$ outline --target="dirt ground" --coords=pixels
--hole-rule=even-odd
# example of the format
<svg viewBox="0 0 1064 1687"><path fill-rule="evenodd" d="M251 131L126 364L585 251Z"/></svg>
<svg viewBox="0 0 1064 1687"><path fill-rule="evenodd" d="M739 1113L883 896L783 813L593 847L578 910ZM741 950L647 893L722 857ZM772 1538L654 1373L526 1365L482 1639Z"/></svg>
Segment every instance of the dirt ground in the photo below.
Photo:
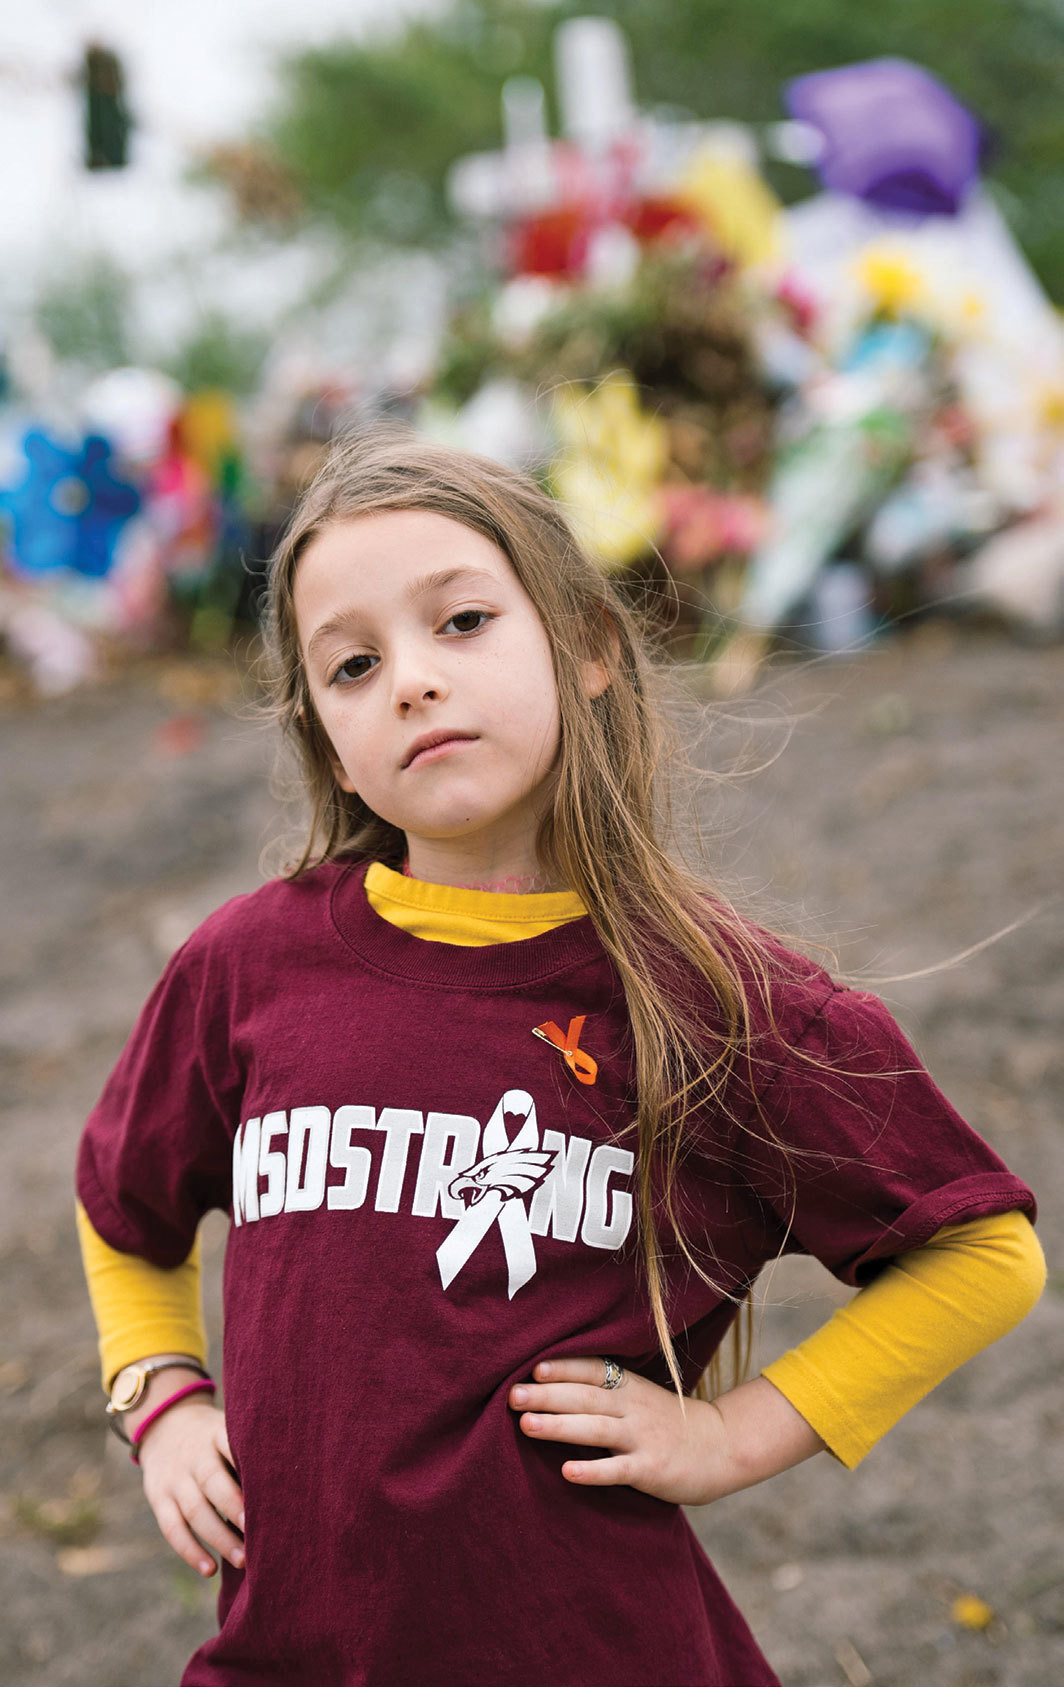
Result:
<svg viewBox="0 0 1064 1687"><path fill-rule="evenodd" d="M787 1687L1049 1687L1064 1680L1064 1132L1062 1126L1064 970L1062 652L1023 648L989 634L926 626L853 659L779 669L771 683L709 736L706 754L715 767L745 741L748 760L772 761L756 778L706 799L732 880L790 931L834 942L843 968L878 980L932 968L1018 921L1026 922L961 963L880 987L957 1106L1038 1191L1052 1284L1031 1318L919 1406L852 1475L823 1456L770 1484L694 1514L698 1531ZM5 1114L0 1147L0 1678L7 1687L170 1687L213 1621L213 1592L170 1554L138 1492L138 1478L103 1425L94 1341L72 1228L72 1164L80 1125L167 955L211 908L258 881L260 852L278 825L267 783L271 741L248 714L235 669L153 664L74 698L31 704L9 689L0 704L3 955L0 961L0 1046ZM775 1274L760 1323L763 1359L801 1338L845 1295L818 1265L800 1260ZM225 1224L209 1224L210 1308L217 1341L218 1274ZM958 1596L977 1594L995 1613L982 1630L958 1622Z"/></svg>

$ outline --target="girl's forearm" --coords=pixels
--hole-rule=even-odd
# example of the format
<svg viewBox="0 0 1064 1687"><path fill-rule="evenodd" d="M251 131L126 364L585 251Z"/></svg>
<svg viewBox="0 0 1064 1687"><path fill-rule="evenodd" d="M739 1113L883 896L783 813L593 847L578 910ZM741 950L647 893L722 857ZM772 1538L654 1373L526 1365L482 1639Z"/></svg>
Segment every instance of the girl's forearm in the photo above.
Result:
<svg viewBox="0 0 1064 1687"><path fill-rule="evenodd" d="M788 1469L825 1450L825 1442L776 1387L762 1376L744 1383L710 1402L707 1409L719 1418L719 1458L715 1458L706 1472L706 1491L696 1503L707 1503L761 1482Z"/></svg>

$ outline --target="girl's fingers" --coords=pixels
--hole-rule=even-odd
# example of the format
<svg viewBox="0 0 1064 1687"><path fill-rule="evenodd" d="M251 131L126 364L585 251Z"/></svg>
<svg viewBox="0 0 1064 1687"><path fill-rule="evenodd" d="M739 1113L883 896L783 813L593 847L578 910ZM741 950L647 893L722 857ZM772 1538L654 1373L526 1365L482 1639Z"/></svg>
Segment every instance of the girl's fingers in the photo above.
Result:
<svg viewBox="0 0 1064 1687"><path fill-rule="evenodd" d="M558 1413L601 1415L615 1417L623 1414L625 1403L616 1399L614 1393L582 1384L560 1382L548 1384L530 1384L516 1385L511 1391L511 1404L517 1409Z"/></svg>
<svg viewBox="0 0 1064 1687"><path fill-rule="evenodd" d="M562 1474L569 1481L587 1486L632 1485L634 1481L632 1462L626 1454L588 1461L566 1461L562 1467Z"/></svg>
<svg viewBox="0 0 1064 1687"><path fill-rule="evenodd" d="M218 1514L200 1488L189 1487L182 1490L179 1497L182 1511L186 1522L203 1544L223 1556L238 1569L244 1564L244 1549L242 1543Z"/></svg>
<svg viewBox="0 0 1064 1687"><path fill-rule="evenodd" d="M228 1468L229 1446L222 1415L216 1408L190 1403L164 1416L148 1441L146 1461L142 1456L145 1493L165 1538L182 1559L204 1576L212 1575L216 1567L209 1553L215 1552L239 1568L245 1560L243 1540L244 1510L241 1488Z"/></svg>
<svg viewBox="0 0 1064 1687"><path fill-rule="evenodd" d="M202 1489L210 1503L234 1529L243 1532L244 1522L242 1491L220 1460L201 1483Z"/></svg>
<svg viewBox="0 0 1064 1687"><path fill-rule="evenodd" d="M157 1522L164 1538L174 1551L194 1570L207 1578L214 1573L216 1566L204 1548L191 1532L176 1502L168 1497L159 1501L154 1508Z"/></svg>
<svg viewBox="0 0 1064 1687"><path fill-rule="evenodd" d="M616 1447L622 1425L617 1418L584 1414L539 1414L525 1412L519 1420L522 1430L532 1438L562 1441L574 1445Z"/></svg>
<svg viewBox="0 0 1064 1687"><path fill-rule="evenodd" d="M602 1388L606 1377L605 1362L602 1356L595 1355L586 1357L569 1357L539 1362L533 1369L534 1382L557 1381L586 1384ZM607 1393L613 1393L619 1390L603 1391Z"/></svg>

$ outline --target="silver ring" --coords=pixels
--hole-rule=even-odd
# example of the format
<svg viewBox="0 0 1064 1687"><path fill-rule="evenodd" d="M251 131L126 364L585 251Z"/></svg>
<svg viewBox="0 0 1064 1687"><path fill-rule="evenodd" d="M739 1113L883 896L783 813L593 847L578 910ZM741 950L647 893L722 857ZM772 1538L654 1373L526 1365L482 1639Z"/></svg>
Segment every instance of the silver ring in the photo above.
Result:
<svg viewBox="0 0 1064 1687"><path fill-rule="evenodd" d="M608 1390L615 1389L622 1385L625 1379L625 1372L619 1363L614 1358L604 1357L603 1361L605 1368L605 1379L601 1386Z"/></svg>

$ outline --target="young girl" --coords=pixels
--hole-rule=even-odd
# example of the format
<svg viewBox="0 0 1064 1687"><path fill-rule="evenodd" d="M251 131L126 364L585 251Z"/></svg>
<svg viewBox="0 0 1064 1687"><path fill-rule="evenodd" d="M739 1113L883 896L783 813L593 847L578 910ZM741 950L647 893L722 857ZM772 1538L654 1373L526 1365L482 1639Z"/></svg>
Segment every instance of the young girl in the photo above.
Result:
<svg viewBox="0 0 1064 1687"><path fill-rule="evenodd" d="M79 1213L114 1428L131 1442L166 1540L205 1575L221 1560L220 1629L187 1666L184 1687L374 1684L759 1687L776 1679L679 1511L760 1481L826 1448L851 1467L909 1404L1029 1309L1042 1283L1031 1193L949 1107L878 1000L847 989L740 917L668 856L655 829L655 770L662 742L650 671L626 605L580 552L555 504L523 476L410 436L382 433L336 447L273 558L271 620L280 718L301 756L312 820L303 858L286 876L220 908L170 961L87 1125L78 1167ZM860 1293L821 1331L761 1375L709 1400L693 1392L765 1263L787 1250L811 1252ZM225 1275L225 1414L214 1404L197 1310L196 1227L212 1206L232 1211Z"/></svg>

